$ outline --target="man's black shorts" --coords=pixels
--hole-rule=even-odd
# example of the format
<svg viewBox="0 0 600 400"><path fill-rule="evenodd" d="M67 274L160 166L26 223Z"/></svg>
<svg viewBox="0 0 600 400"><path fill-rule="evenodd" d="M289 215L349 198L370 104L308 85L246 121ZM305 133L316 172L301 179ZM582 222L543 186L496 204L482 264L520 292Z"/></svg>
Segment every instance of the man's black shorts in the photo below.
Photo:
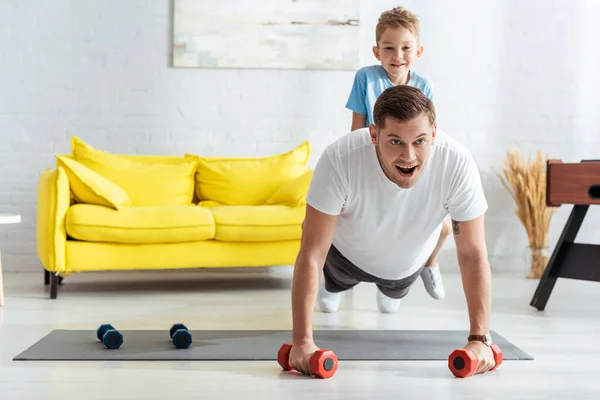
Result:
<svg viewBox="0 0 600 400"><path fill-rule="evenodd" d="M387 296L392 298L399 299L404 297L408 294L410 287L416 280L419 276L424 266L423 266L411 276L398 280L388 280L379 278L367 273L356 266L342 255L333 245L331 245L323 270L325 282L325 289L332 293L341 292L349 289L361 282L375 283L381 292Z"/></svg>

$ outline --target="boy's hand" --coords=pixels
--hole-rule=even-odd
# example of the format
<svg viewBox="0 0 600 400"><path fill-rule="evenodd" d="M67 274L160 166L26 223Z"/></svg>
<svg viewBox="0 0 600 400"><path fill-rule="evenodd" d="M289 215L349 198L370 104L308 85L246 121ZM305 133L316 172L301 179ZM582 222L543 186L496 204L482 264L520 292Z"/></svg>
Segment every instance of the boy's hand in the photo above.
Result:
<svg viewBox="0 0 600 400"><path fill-rule="evenodd" d="M311 340L311 342L299 344L300 345L293 344L290 353L289 360L289 364L291 368L305 375L313 375L309 369L309 361L312 356L319 348Z"/></svg>
<svg viewBox="0 0 600 400"><path fill-rule="evenodd" d="M492 350L488 346L481 342L477 341L469 341L465 347L465 349L469 349L474 353L478 360L478 367L475 373L476 374L487 372L495 366L495 362Z"/></svg>

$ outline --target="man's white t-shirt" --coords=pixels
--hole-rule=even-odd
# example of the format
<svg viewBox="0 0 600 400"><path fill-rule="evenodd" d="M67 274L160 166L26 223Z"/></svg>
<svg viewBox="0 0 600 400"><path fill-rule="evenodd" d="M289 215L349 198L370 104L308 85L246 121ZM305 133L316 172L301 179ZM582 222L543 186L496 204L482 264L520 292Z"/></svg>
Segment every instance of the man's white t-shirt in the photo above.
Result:
<svg viewBox="0 0 600 400"><path fill-rule="evenodd" d="M307 204L321 212L338 216L332 244L357 267L370 274L383 279L398 280L414 274L427 260L437 244L443 219L449 214L454 221L465 221L473 219L485 213L487 205L478 169L474 159L467 149L438 129L429 159L415 185L408 189L401 188L388 179L381 168L367 127L349 133L329 145L318 160L307 196Z"/></svg>

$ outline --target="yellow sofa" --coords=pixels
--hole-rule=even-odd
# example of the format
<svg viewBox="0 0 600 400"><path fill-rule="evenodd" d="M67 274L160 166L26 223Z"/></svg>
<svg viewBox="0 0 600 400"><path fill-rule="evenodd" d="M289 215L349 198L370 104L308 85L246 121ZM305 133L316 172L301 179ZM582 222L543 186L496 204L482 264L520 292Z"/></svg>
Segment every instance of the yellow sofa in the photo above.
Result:
<svg viewBox="0 0 600 400"><path fill-rule="evenodd" d="M50 298L56 298L59 279L72 273L108 270L146 270L207 267L249 267L293 264L299 249L302 223L305 215L305 199L313 172L307 167L310 151L309 143L305 142L288 152L269 157L247 158L208 157L192 154L177 156L123 155L96 149L79 138L72 137L72 154L58 155L56 166L43 171L39 179L37 221L37 254L44 268L45 284L51 284Z"/></svg>

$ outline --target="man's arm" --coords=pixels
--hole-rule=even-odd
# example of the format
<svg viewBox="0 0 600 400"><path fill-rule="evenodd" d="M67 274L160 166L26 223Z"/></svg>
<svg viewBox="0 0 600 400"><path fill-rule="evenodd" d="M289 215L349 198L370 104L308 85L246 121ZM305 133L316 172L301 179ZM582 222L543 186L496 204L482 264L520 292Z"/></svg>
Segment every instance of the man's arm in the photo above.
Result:
<svg viewBox="0 0 600 400"><path fill-rule="evenodd" d="M472 220L461 222L452 220L453 233L457 249L457 254L470 320L470 335L482 335L488 333L490 328L491 296L491 273L485 241L484 222L484 216L482 215Z"/></svg>
<svg viewBox="0 0 600 400"><path fill-rule="evenodd" d="M321 273L328 252L332 242L337 216L323 213L307 204L305 217L302 227L301 247L295 263L292 286L293 345L313 343L312 321L313 313L319 286Z"/></svg>

